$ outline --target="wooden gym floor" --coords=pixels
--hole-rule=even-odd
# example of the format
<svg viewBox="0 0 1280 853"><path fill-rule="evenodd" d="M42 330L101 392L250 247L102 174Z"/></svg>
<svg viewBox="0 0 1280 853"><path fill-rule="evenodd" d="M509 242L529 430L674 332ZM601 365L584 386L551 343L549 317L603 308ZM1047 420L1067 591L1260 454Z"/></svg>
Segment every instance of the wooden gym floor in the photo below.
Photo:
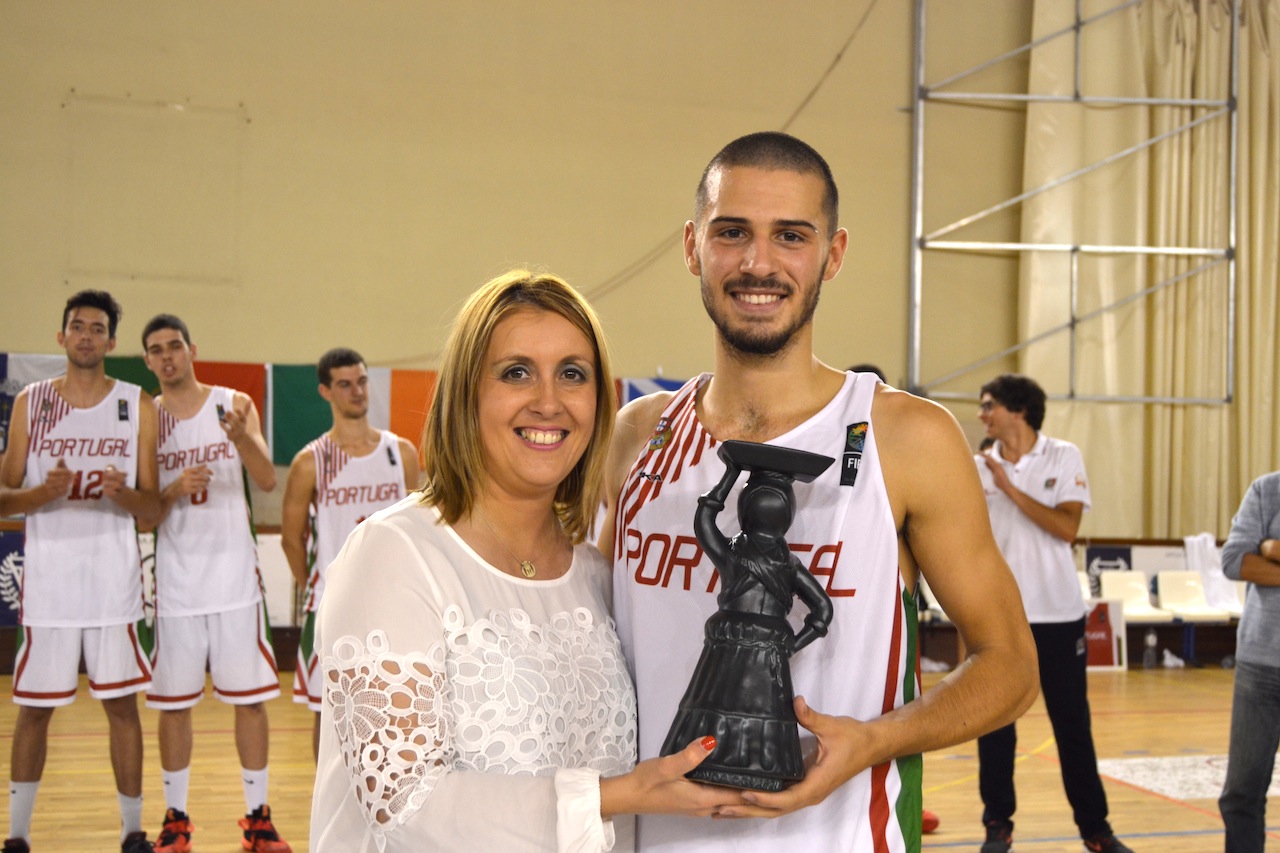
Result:
<svg viewBox="0 0 1280 853"><path fill-rule="evenodd" d="M119 850L119 809L108 754L107 721L99 703L89 698L84 675L74 704L56 710L51 721L47 760L32 823L32 853L62 853ZM243 853L237 821L244 816L245 806L234 739L233 708L215 699L207 687L204 700L193 709L194 742L188 806L196 829L192 846L201 853ZM282 696L267 703L271 726L269 800L277 828L296 853L308 850L310 805L314 774L311 741L314 714L291 698L293 672L281 672ZM144 828L153 842L159 833L165 809L156 736L158 712L145 707L142 697L138 697L144 735ZM17 706L12 704L12 676L0 676L0 744L6 779ZM8 828L7 805L0 815L6 835Z"/></svg>
<svg viewBox="0 0 1280 853"><path fill-rule="evenodd" d="M1231 696L1231 672L1209 668L1090 674L1095 739L1116 832L1137 851L1200 853L1222 849L1222 824L1215 804L1227 747ZM51 728L49 755L33 822L33 846L38 853L113 849L118 842L118 809L108 760L105 717L83 685L76 703L55 713ZM239 852L237 821L245 812L233 739L232 709L208 696L195 710L196 733L190 796L197 849L204 853ZM1038 701L1019 723L1018 796L1014 847L1022 853L1053 853L1082 850L1061 787L1055 748L1042 704ZM278 829L298 853L307 850L312 779L311 712L289 699L292 673L282 673L282 697L270 703L272 729L270 797ZM971 743L925 756L924 804L941 817L941 827L923 841L925 850L977 850L983 840L976 780L976 746ZM157 713L142 708L145 743L145 828L154 839L164 810L155 737ZM0 679L0 752L7 761L16 709L10 701L11 678ZM1280 851L1280 805L1272 799L1270 845ZM925 675L926 687L941 676Z"/></svg>
<svg viewBox="0 0 1280 853"><path fill-rule="evenodd" d="M1090 673L1089 686L1095 745L1110 809L1110 821L1118 837L1139 853L1203 853L1223 850L1223 825L1217 807L1229 737L1232 671L1206 668ZM1082 848L1061 783L1056 747L1042 701L1038 700L1018 723L1018 757L1015 774L1019 808L1015 816L1014 849L1022 853L1078 853ZM977 788L976 744L969 743L926 755L924 767L924 804L940 816L940 829L924 838L924 850L977 850L985 837L980 823L982 807ZM1280 788L1273 783L1268 819L1268 848L1280 849ZM938 676L926 676L926 686Z"/></svg>

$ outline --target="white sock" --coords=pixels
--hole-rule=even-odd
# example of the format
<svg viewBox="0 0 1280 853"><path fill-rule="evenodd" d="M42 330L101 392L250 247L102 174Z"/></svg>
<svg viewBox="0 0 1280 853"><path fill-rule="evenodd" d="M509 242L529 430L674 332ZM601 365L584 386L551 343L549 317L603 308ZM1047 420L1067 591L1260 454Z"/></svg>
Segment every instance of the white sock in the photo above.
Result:
<svg viewBox="0 0 1280 853"><path fill-rule="evenodd" d="M122 840L130 834L142 830L142 817L143 801L142 796L131 797L117 791L122 823L121 838Z"/></svg>
<svg viewBox="0 0 1280 853"><path fill-rule="evenodd" d="M247 810L250 814L267 803L268 767L257 770L242 769L242 780Z"/></svg>
<svg viewBox="0 0 1280 853"><path fill-rule="evenodd" d="M166 808L171 808L187 813L189 782L189 767L176 771L161 770L161 775L164 788Z"/></svg>
<svg viewBox="0 0 1280 853"><path fill-rule="evenodd" d="M10 781L9 788L10 829L8 838L21 838L30 842L30 826L37 792L40 782L22 782Z"/></svg>

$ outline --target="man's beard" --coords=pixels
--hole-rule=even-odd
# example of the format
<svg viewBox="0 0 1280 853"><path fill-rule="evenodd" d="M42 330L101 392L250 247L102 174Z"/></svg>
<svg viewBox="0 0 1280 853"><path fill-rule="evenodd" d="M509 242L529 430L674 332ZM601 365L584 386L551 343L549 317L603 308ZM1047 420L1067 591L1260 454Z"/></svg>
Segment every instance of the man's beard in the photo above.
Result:
<svg viewBox="0 0 1280 853"><path fill-rule="evenodd" d="M717 311L711 287L705 278L700 277L702 297L705 309L716 327L723 341L734 351L742 355L773 357L780 354L790 347L797 332L813 320L820 296L822 277L825 273L825 263L812 286L808 290L800 311L790 326L774 331L756 327L764 324L743 323L739 328L732 325L730 319ZM795 288L773 279L756 279L748 275L728 282L723 286L726 291L737 287L754 285L785 293L787 299L793 298L796 292Z"/></svg>

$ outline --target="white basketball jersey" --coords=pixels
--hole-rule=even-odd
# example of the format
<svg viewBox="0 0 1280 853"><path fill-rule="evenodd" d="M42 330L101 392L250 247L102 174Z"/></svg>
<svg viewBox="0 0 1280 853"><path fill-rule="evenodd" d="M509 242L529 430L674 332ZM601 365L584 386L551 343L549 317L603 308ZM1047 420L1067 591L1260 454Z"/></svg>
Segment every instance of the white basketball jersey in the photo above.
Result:
<svg viewBox="0 0 1280 853"><path fill-rule="evenodd" d="M880 468L870 413L877 380L873 374L849 374L840 392L817 415L769 443L831 456L836 461L812 483L795 483L796 518L785 538L794 554L823 585L835 606L829 633L790 659L795 690L817 711L870 721L918 696L916 609L899 573L897 532ZM698 497L718 483L726 468L717 455L718 443L701 425L694 410L698 388L711 377L704 374L677 391L625 480L615 516L614 583L616 625L637 683L640 759L657 756L702 649L704 622L716 611L720 577L698 543L692 526ZM799 850L848 851L903 851L919 846L921 759L917 754L866 770L830 795L823 803L772 821L698 821L666 816L641 816L637 829L643 850L756 851ZM742 474L717 522L727 536L738 533L737 500L748 475ZM798 601L789 618L797 631L808 611ZM801 729L806 751L813 748L811 736Z"/></svg>
<svg viewBox="0 0 1280 853"><path fill-rule="evenodd" d="M398 436L382 429L380 442L374 451L362 457L352 457L343 452L327 433L306 445L315 458L316 484L312 506L311 531L309 552L310 572L305 608L309 612L317 609L323 595L325 570L341 549L351 531L369 515L394 503L405 496L405 478Z"/></svg>
<svg viewBox="0 0 1280 853"><path fill-rule="evenodd" d="M75 473L70 493L31 512L26 518L25 553L20 620L24 625L50 627L94 627L135 622L143 617L142 571L134 517L103 494L103 478L108 465L125 473L127 486L136 488L137 476L140 386L117 380L102 401L89 408L73 408L54 387L51 379L27 386L29 440L24 485L29 488L40 484L61 459Z"/></svg>
<svg viewBox="0 0 1280 853"><path fill-rule="evenodd" d="M179 478L184 468L205 465L213 472L207 490L178 499L158 529L156 548L156 605L159 616L191 615L225 611L260 601L262 596L245 474L237 449L219 423L223 414L233 410L234 390L215 386L197 414L181 421L161 406L159 410L158 452L159 482L162 489Z"/></svg>

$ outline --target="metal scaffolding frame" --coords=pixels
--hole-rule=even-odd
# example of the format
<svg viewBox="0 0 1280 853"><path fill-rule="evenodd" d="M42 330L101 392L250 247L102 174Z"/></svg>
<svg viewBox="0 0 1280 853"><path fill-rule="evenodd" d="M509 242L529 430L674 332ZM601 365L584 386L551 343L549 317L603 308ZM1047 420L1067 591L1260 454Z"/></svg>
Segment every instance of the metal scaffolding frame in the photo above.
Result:
<svg viewBox="0 0 1280 853"><path fill-rule="evenodd" d="M1229 95L1227 101L1091 96L1081 95L1081 41L1086 28L1143 0L1125 0L1097 14L1084 18L1081 0L1074 0L1074 23L952 76L932 83L926 79L926 0L915 0L915 83L913 101L912 204L912 246L909 273L908 340L908 386L941 399L975 399L975 395L933 390L938 386L1045 339L1065 333L1070 336L1069 392L1050 397L1083 401L1221 405L1232 401L1235 369L1237 118L1239 14L1238 0L1231 0L1231 35ZM1229 124L1228 205L1225 246L1209 247L965 241L941 239L958 230L1201 125L1225 119ZM1209 110L1174 128L1013 197L925 233L924 224L926 185L924 154L926 138L925 107L932 102L985 104L1002 103L1068 103L1082 106L1173 106ZM1225 264L1227 268L1227 309L1225 337L1225 396L1221 398L1088 395L1076 394L1077 326ZM922 309L924 304L923 256L930 250L981 253L1010 252L1070 253L1070 316L1066 322L925 382L921 376ZM987 92L943 91L975 74L1052 41L1069 36L1074 38L1073 95L1008 94ZM1077 312L1080 291L1079 260L1082 255L1126 255L1202 257L1200 265L1083 315Z"/></svg>

